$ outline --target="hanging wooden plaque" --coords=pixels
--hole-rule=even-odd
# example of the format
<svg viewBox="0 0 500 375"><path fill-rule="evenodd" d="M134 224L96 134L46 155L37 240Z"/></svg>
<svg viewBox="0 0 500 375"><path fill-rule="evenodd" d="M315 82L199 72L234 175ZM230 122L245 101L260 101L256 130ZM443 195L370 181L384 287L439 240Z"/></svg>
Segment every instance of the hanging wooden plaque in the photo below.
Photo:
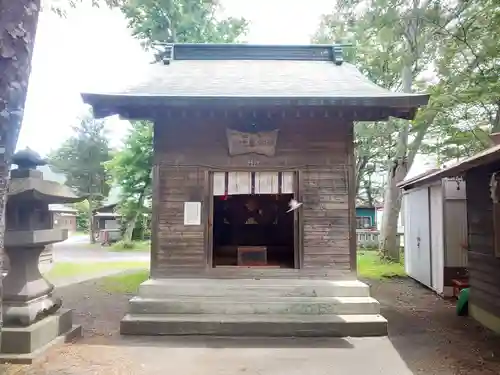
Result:
<svg viewBox="0 0 500 375"><path fill-rule="evenodd" d="M278 133L278 129L270 131L251 133L242 132L230 129L226 129L226 133L228 141L229 154L232 156L253 153L268 156L274 156L275 154Z"/></svg>

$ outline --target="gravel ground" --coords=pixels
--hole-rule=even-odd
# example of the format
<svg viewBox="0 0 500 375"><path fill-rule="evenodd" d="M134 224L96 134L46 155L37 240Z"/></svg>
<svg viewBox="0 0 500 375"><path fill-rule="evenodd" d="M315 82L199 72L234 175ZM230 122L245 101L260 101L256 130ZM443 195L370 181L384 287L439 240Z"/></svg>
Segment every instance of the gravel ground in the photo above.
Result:
<svg viewBox="0 0 500 375"><path fill-rule="evenodd" d="M364 281L371 285L372 295L380 301L382 308L382 315L389 320L389 337L392 343L409 368L416 374L466 375L500 375L500 337L484 329L468 317L460 317L456 315L454 302L444 300L410 279L395 279L384 282Z"/></svg>
<svg viewBox="0 0 500 375"><path fill-rule="evenodd" d="M165 360L165 355L181 358L189 353L197 352L195 359L205 361L211 366L218 366L218 370L213 372L204 364L191 363L182 374L189 375L233 374L237 372L252 374L308 373L308 369L318 374L336 374L357 373L357 371L347 371L350 367L335 368L330 358L329 368L303 368L301 373L297 370L300 364L296 363L289 370L275 369L247 370L246 366L238 370L237 363L229 371L233 357L231 343L225 339L225 346L216 339L204 338L196 343L173 339L175 346L161 338L123 338L119 336L119 321L126 311L129 295L108 294L99 287L99 281L94 280L58 289L66 307L74 308L76 321L84 326L84 338L75 343L52 348L46 356L32 366L3 366L3 374L58 375L118 375L132 374L137 375L164 374L175 370L176 362ZM306 353L307 358L318 356L328 357L333 351L342 352L347 344L359 349L351 350L352 356L367 354L373 356L369 361L384 361L384 350L377 354L377 347L389 346L394 355L391 360L403 364L406 371L398 374L480 375L500 374L500 339L488 333L468 318L457 317L452 304L437 297L432 293L407 278L382 282L371 282L373 296L381 302L384 316L389 320L390 338L335 340L310 339L294 340L293 344L301 348L293 353ZM283 345L284 338L280 344L276 341L261 342L259 357L270 350L279 358L292 344ZM217 359L199 349L206 346L217 349L228 358ZM387 364L382 370L363 372L368 375L397 373L389 370L393 364ZM255 355L255 340L249 349L244 349L243 359ZM266 349L267 344L275 349ZM237 346L243 342L233 342ZM339 350L331 347L336 344Z"/></svg>

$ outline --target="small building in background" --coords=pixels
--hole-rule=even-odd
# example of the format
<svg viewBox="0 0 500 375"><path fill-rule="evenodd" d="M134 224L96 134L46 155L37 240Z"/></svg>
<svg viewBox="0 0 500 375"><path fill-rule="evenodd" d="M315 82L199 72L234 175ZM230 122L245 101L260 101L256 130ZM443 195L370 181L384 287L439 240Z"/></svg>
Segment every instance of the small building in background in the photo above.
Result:
<svg viewBox="0 0 500 375"><path fill-rule="evenodd" d="M73 208L64 205L58 204L52 204L48 206L52 215L53 221L53 225L55 229L63 229L68 230L69 233L76 232L77 230L77 210Z"/></svg>
<svg viewBox="0 0 500 375"><path fill-rule="evenodd" d="M437 172L434 170L402 182L399 186L403 191L403 201L407 209L404 212L404 231L405 271L412 278L435 291L439 295L447 297L454 295L454 280L460 280L467 277L467 207L465 182L458 178L444 178L436 180L427 180L427 176Z"/></svg>
<svg viewBox="0 0 500 375"><path fill-rule="evenodd" d="M356 206L356 229L369 229L376 228L376 207L372 206Z"/></svg>
<svg viewBox="0 0 500 375"><path fill-rule="evenodd" d="M118 211L118 203L112 203L93 210L93 218L94 222L93 225L95 232L95 236L96 240L104 244L107 244L121 240L121 215Z"/></svg>
<svg viewBox="0 0 500 375"><path fill-rule="evenodd" d="M120 229L120 223L121 215L117 211L119 204L115 203L103 206L102 206L93 210L94 224L94 230L111 229Z"/></svg>
<svg viewBox="0 0 500 375"><path fill-rule="evenodd" d="M377 228L377 208L374 206L365 206L359 205L355 207L356 217L356 232L357 244L358 248L374 248L378 247L378 242L379 232Z"/></svg>

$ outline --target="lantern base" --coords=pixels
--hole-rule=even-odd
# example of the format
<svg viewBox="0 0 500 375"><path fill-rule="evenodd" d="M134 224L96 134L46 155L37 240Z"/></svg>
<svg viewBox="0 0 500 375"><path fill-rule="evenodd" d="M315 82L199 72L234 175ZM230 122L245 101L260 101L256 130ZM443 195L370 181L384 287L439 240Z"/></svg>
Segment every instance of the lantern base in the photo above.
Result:
<svg viewBox="0 0 500 375"><path fill-rule="evenodd" d="M27 327L3 327L2 330L0 352L0 363L25 364L31 364L34 360L38 358L49 348L55 345L70 341L82 336L82 330L81 326L73 324L72 314L72 310L66 309L62 309L57 312Z"/></svg>

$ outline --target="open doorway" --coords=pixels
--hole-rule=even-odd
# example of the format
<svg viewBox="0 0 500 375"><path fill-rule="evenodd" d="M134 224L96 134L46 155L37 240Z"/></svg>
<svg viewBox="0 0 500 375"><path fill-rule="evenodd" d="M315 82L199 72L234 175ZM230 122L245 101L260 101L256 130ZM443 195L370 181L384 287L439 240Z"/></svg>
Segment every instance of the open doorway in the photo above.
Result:
<svg viewBox="0 0 500 375"><path fill-rule="evenodd" d="M287 213L293 194L242 194L236 195L214 196L213 237L213 267L256 267L279 268L295 268L295 215L293 211Z"/></svg>

